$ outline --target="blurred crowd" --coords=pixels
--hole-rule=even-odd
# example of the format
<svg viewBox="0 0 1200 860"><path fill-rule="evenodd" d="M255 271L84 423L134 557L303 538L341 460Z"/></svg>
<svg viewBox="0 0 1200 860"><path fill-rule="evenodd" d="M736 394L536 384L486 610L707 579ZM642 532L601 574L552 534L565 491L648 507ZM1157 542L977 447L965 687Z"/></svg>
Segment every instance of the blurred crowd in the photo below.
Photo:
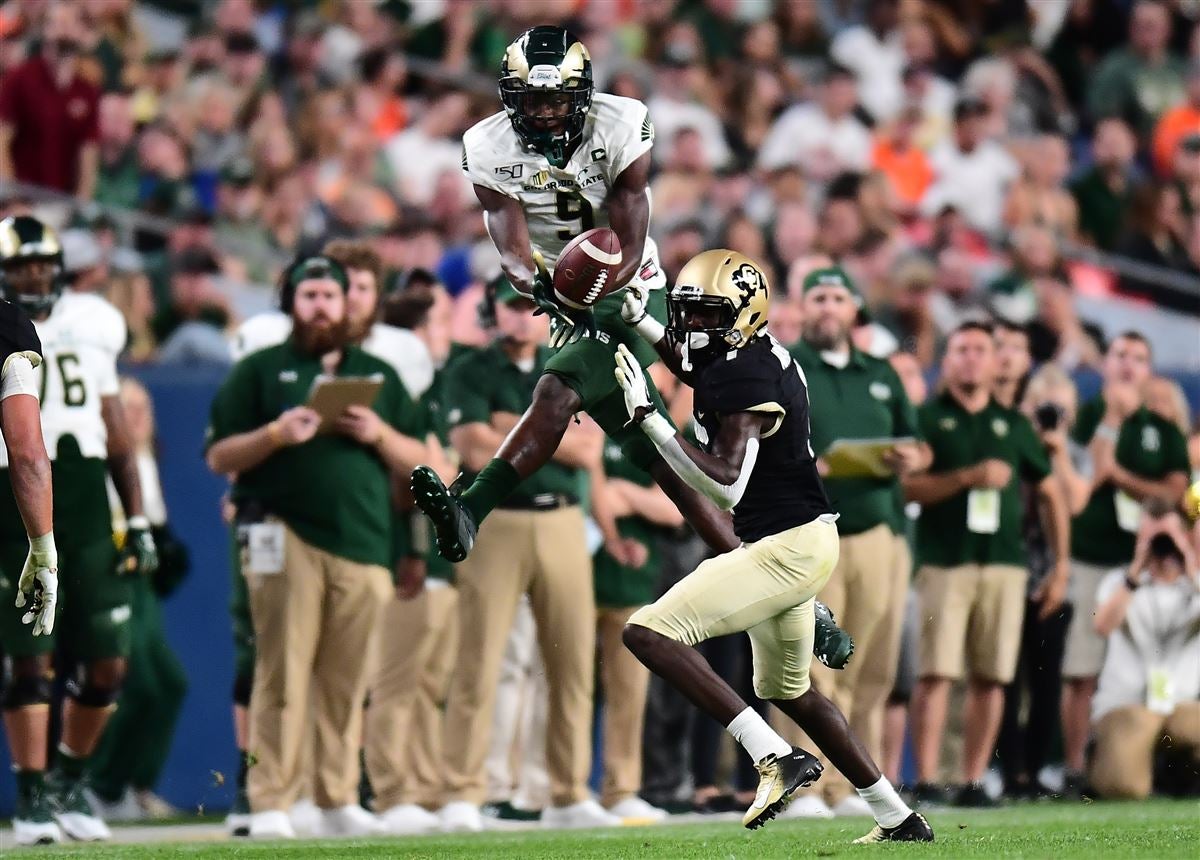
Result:
<svg viewBox="0 0 1200 860"><path fill-rule="evenodd" d="M299 8L240 0L195 4L13 0L0 13L0 177L55 189L87 202L69 217L95 238L77 237L72 269L111 288L131 327L131 361L213 359L168 343L180 323L199 320L225 335L266 300L236 286L269 283L287 259L337 236L369 237L391 271L432 270L463 305L456 334L464 343L481 341L473 316L479 287L496 269L476 202L459 168L461 132L499 107L493 84L502 48L517 32L543 19L569 23L590 48L599 89L645 100L656 128L653 229L670 275L699 248L726 245L766 263L777 287L777 329L794 340L798 286L816 254L833 257L863 284L877 355L901 345L930 370L946 333L964 318L990 313L1034 327L1036 356L1096 368L1102 344L1073 297L1117 292L1191 315L1200 312L1194 281L1200 262L1200 33L1187 2L905 0L792 2L572 0L481 4L451 0L298 4ZM1148 265L1117 270L1079 260L1082 245ZM161 216L160 222L113 222L116 211ZM1 215L18 211L30 201L7 193Z"/></svg>
<svg viewBox="0 0 1200 860"><path fill-rule="evenodd" d="M968 594L959 632L934 629L907 593L914 567L976 568L981 584L998 565L991 541L959 541L953 558L921 552L921 508L943 503L894 476L858 534L886 541L895 572L881 616L847 625L860 641L887 615L882 676L841 681L844 704L894 782L907 781L920 801L985 805L1002 792L1143 797L1154 788L1193 792L1200 731L1197 619L1200 534L1188 523L1184 489L1200 469L1200 433L1178 384L1155 374L1154 332L1107 333L1080 310L1080 296L1120 298L1196 325L1200 315L1200 27L1194 4L1164 0L985 0L556 0L303 3L12 0L0 8L0 184L0 217L57 207L72 288L107 295L129 324L128 363L231 363L245 354L245 324L274 302L274 284L290 259L324 250L371 281L344 312L367 353L373 325L411 331L405 367L429 366L421 382L400 371L416 421L404 430L447 475L486 463L520 411L544 356L542 319L495 280L500 265L461 165L462 131L501 108L493 85L504 46L529 25L566 22L590 48L599 90L645 100L656 128L652 229L669 280L700 250L728 246L763 264L773 285L770 332L829 377L811 275L834 270L857 308L834 332L887 384L885 395L921 408L905 433L925 437L938 471L937 435L962 385L993 394L1005 428L1027 420L1042 452L1000 468L989 450L963 453L962 510L1004 488L1021 520L1020 581L1008 602ZM561 815L556 823L593 825L658 816L663 808L726 811L754 796L748 761L729 765L720 732L647 676L618 643L623 618L667 588L706 552L646 475L634 474L585 422L539 492L509 510L514 523L579 512L549 529L595 551L591 560L558 551L522 561L522 588L503 592L515 621L497 630L463 609L468 595L416 530L397 558L389 650L412 658L357 683L374 690L365 721L366 798L392 832L476 828L481 810L510 818L572 808L583 800L594 740L603 762L602 809ZM253 757L246 722L256 656L249 606L234 611L239 647L240 812L273 810L243 791ZM335 779L301 757L271 804L317 795L322 810L349 803L323 793L359 767L355 737ZM1042 521L1042 491L1061 497L1073 521L1069 559ZM713 664L749 683L749 647L734 639L705 644ZM796 805L798 815L857 814L852 798L828 792ZM546 648L594 610L593 648ZM1086 369L1102 379L1102 394L1082 404L1072 374ZM969 625L1008 644L984 655L962 638ZM967 677L965 719L955 718L945 683ZM619 532L589 524L579 510L599 505L614 513ZM690 396L663 383L675 420L688 423ZM838 438L870 438L868 430L845 425L825 433L819 456ZM384 827L354 815L324 825L360 833ZM901 765L911 696L917 761ZM603 704L608 722L592 739L592 711ZM102 798L115 810L124 789L116 780ZM814 424L838 414L814 398ZM484 658L500 684L480 690ZM954 531L997 535L975 519ZM1120 538L1094 547L1089 536L1114 530ZM442 710L460 733L442 738Z"/></svg>

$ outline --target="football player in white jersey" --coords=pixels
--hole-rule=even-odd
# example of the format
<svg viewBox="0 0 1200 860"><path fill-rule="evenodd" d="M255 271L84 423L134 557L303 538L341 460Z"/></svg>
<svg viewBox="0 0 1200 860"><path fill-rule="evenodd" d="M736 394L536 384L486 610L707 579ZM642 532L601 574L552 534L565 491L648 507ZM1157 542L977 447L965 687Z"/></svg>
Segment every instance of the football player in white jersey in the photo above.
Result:
<svg viewBox="0 0 1200 860"><path fill-rule="evenodd" d="M679 478L628 421L621 390L609 369L622 343L645 368L658 358L622 321L621 310L626 288L642 297L643 316L665 320L665 277L659 264L656 245L648 236L650 205L648 182L654 133L646 106L636 100L595 92L588 49L570 32L558 26L537 26L523 33L505 50L498 87L504 109L476 124L463 135L463 169L472 182L508 280L552 318L554 353L535 389L533 402L492 460L463 491L449 491L432 468L422 467L413 473L414 500L433 523L439 552L450 561L460 561L470 552L479 524L518 484L551 459L575 413L585 410L622 449L627 460L654 477L701 537L715 550L728 553L739 545L728 517ZM604 225L616 232L623 252L615 290L588 311L574 311L556 303L547 269L535 264L535 254L552 268L564 246L582 231ZM816 651L820 660L840 669L852 649L849 638L825 617L819 618ZM663 412L661 398L651 383L650 396Z"/></svg>
<svg viewBox="0 0 1200 860"><path fill-rule="evenodd" d="M117 357L127 338L124 320L115 308L99 296L62 291L62 249L53 230L30 216L15 216L0 222L0 291L30 315L42 344L43 362L37 372L44 443L52 463L54 511L64 595L54 635L34 638L30 629L0 612L0 644L12 667L0 702L29 822L38 842L66 835L85 842L110 838L108 828L94 811L84 792L84 769L110 715L122 683L129 647L130 577L151 574L158 563L155 548L143 509L137 468L118 395ZM12 494L0 490L0 604L16 600L17 580L29 545ZM54 651L70 669L62 717L62 734L54 769L44 781ZM109 473L130 516L124 548L114 546L106 484ZM0 466L8 470L7 452L0 448Z"/></svg>

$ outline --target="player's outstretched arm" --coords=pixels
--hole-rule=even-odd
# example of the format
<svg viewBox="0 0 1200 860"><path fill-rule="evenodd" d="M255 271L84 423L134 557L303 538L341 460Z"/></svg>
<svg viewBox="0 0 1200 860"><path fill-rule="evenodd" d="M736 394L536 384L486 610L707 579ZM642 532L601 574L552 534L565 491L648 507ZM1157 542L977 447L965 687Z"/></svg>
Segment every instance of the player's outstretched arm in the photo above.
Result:
<svg viewBox="0 0 1200 860"><path fill-rule="evenodd" d="M660 414L650 400L643 371L632 353L623 344L618 347L615 374L625 396L626 407L632 421L638 424L654 444L662 457L677 475L723 510L730 510L740 501L755 465L761 435L768 423L777 420L773 414L747 412L735 413L723 417L720 432L714 441L711 454L700 450L679 435L666 417Z"/></svg>

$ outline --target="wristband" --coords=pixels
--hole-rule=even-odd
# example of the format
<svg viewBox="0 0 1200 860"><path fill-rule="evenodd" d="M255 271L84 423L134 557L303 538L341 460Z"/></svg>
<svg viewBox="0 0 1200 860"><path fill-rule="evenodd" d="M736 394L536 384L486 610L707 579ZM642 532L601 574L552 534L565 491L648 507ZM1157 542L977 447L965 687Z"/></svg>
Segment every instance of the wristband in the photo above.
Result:
<svg viewBox="0 0 1200 860"><path fill-rule="evenodd" d="M656 446L661 446L674 437L676 433L675 429L667 419L655 410L639 423L643 431Z"/></svg>
<svg viewBox="0 0 1200 860"><path fill-rule="evenodd" d="M1115 444L1118 438L1119 429L1106 424L1099 424L1095 431L1094 436L1111 442Z"/></svg>
<svg viewBox="0 0 1200 860"><path fill-rule="evenodd" d="M1131 592L1136 591L1140 586L1141 582L1127 574L1124 578L1125 587Z"/></svg>
<svg viewBox="0 0 1200 860"><path fill-rule="evenodd" d="M640 337L651 345L657 344L665 335L665 328L658 320L647 314L643 318L636 323L633 327Z"/></svg>
<svg viewBox="0 0 1200 860"><path fill-rule="evenodd" d="M144 515L136 515L128 518L127 523L128 530L149 530L151 526L148 518Z"/></svg>
<svg viewBox="0 0 1200 860"><path fill-rule="evenodd" d="M29 538L31 560L37 569L44 569L57 570L58 560L53 531L41 536Z"/></svg>

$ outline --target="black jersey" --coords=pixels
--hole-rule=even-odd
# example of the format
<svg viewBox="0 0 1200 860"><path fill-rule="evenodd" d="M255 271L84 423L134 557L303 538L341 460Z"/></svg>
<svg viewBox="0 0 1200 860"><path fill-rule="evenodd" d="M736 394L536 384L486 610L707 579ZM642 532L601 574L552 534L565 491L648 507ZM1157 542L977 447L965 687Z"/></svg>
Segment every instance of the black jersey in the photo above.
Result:
<svg viewBox="0 0 1200 860"><path fill-rule="evenodd" d="M741 349L732 350L699 369L693 380L695 417L701 430L697 435L707 451L717 437L722 416L740 412L774 413L778 420L762 434L756 464L740 501L733 510L735 532L743 542L755 541L805 523L831 511L816 465L810 442L810 424L807 388L798 365L784 348L768 336L762 336Z"/></svg>
<svg viewBox="0 0 1200 860"><path fill-rule="evenodd" d="M32 322L24 311L15 304L0 299L0 367L11 355L30 350L42 355L41 342Z"/></svg>

